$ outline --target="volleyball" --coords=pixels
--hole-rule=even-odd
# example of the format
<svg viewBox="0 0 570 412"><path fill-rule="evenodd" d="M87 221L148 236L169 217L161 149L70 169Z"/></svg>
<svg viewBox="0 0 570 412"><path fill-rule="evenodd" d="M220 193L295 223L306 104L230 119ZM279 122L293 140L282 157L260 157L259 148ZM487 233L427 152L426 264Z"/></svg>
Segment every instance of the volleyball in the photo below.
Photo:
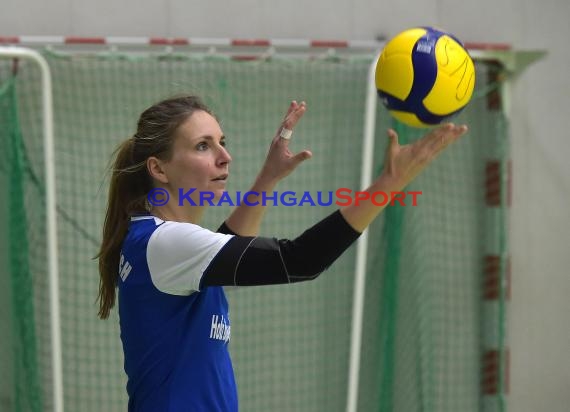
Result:
<svg viewBox="0 0 570 412"><path fill-rule="evenodd" d="M429 27L419 27L403 31L388 41L381 53L376 65L375 82L379 97L393 117L412 127L430 127L446 121L464 109L471 99L475 83L475 68L472 59L460 40L450 33Z"/></svg>

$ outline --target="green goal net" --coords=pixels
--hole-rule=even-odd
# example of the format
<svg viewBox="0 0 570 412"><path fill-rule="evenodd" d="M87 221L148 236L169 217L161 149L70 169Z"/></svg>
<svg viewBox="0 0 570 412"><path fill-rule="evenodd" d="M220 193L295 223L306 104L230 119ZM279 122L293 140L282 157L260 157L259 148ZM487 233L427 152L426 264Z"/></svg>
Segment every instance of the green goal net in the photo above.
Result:
<svg viewBox="0 0 570 412"><path fill-rule="evenodd" d="M262 163L270 141L291 99L308 101L308 111L297 128L291 146L294 151L310 148L315 156L277 186L277 191L326 192L342 188L360 189L367 73L375 56L333 57L314 59L278 56L266 60L242 61L216 55L125 53L83 53L43 51L53 75L60 300L65 411L125 411L127 406L126 385L116 309L107 321L98 320L95 301L98 289L97 263L93 258L98 251L107 192L109 158L118 143L134 134L138 115L152 103L169 96L186 92L201 95L219 116L233 160L228 191L247 191ZM481 411L486 398L481 389L481 365L486 329L502 330L504 311L485 316L481 287L484 260L490 237L504 236L503 215L490 215L485 200L485 165L490 158L505 163L507 143L505 115L490 103L489 94L498 87L488 82L491 66L477 63L478 80L473 101L456 121L468 123L471 132L447 151L407 190L423 191L415 207L390 206L369 230L363 330L358 393L358 411L400 412L429 411ZM45 190L39 70L31 63L0 58L0 165L2 234L0 248L0 378L0 411L53 411L52 377L45 216ZM247 288L228 292L232 325L231 349L242 411L342 411L346 410L356 250L354 246L315 281L294 285ZM317 206L270 207L261 234L279 237L293 237L335 209ZM396 127L403 143L419 138L422 133L394 123L378 104L373 173L381 171L387 127ZM228 205L209 208L203 225L215 229L229 213ZM496 231L488 235L490 220Z"/></svg>

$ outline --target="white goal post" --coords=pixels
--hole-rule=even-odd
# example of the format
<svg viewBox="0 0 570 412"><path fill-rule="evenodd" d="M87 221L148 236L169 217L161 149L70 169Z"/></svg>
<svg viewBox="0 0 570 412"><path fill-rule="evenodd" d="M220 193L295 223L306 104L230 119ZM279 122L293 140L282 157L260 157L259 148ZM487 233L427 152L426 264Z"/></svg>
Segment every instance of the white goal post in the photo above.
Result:
<svg viewBox="0 0 570 412"><path fill-rule="evenodd" d="M17 47L0 47L0 58L8 58L29 60L38 65L41 72L42 95L41 97L43 122L42 126L44 143L44 154L46 190L47 263L49 282L50 322L51 331L53 392L54 412L63 412L63 390L61 333L60 318L59 295L57 226L56 211L55 170L54 141L53 104L51 73L47 62L40 53L32 49Z"/></svg>

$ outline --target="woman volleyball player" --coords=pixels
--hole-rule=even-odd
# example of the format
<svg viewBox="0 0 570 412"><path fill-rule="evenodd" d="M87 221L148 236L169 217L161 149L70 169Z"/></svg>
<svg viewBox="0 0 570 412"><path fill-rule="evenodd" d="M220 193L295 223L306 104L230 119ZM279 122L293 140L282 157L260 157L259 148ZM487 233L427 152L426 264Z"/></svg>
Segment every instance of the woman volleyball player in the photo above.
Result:
<svg viewBox="0 0 570 412"><path fill-rule="evenodd" d="M231 160L220 125L212 113L196 96L182 96L159 102L141 113L136 133L119 147L113 167L99 259L100 282L99 299L101 318L107 318L118 294L120 325L128 383L129 411L145 412L190 411L238 411L237 391L228 346L231 330L227 303L222 286L246 286L291 283L314 279L340 256L383 209L369 199L339 209L291 240L256 236L265 211L263 204L238 206L215 233L198 225L205 208L195 197L193 202L174 201L182 189L191 198L206 190L218 198L224 193ZM448 124L435 129L411 145L400 146L395 131L388 131L390 141L386 152L384 169L367 191L388 193L402 190L446 147L466 132L467 127ZM292 102L282 124L272 142L265 162L252 187L258 193L269 191L312 153L306 150L294 155L287 148L292 131L307 109L305 104ZM158 188L172 200L159 206L150 203L147 195ZM248 203L256 203L251 195Z"/></svg>

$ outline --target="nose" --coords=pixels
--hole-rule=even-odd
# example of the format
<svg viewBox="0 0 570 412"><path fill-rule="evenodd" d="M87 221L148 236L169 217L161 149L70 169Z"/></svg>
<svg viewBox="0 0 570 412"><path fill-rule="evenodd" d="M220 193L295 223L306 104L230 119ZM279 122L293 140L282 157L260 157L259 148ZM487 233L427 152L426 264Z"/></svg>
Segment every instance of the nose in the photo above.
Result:
<svg viewBox="0 0 570 412"><path fill-rule="evenodd" d="M232 158L228 151L227 151L225 147L221 146L217 157L217 162L218 166L227 166L232 160Z"/></svg>

